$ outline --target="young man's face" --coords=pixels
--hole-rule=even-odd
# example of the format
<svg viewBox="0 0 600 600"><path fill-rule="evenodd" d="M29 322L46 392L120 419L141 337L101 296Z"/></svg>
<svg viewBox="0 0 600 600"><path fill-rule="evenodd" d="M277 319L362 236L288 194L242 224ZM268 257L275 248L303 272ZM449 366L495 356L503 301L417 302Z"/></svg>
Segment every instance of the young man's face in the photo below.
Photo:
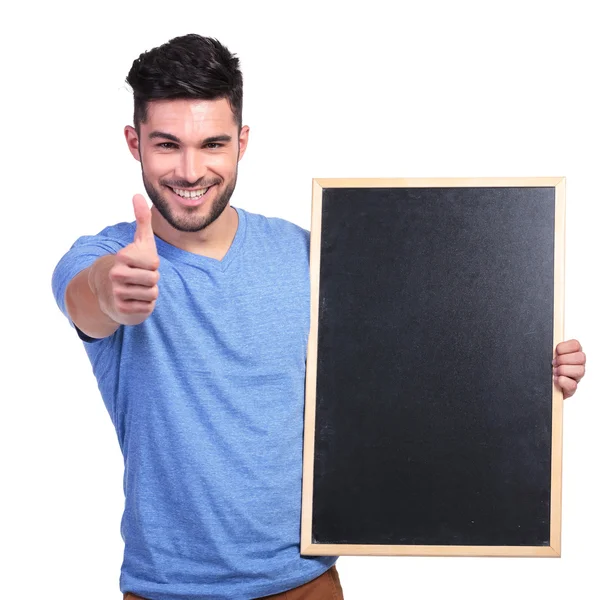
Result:
<svg viewBox="0 0 600 600"><path fill-rule="evenodd" d="M146 123L140 123L139 135L130 125L125 128L126 139L133 156L141 162L144 185L152 202L165 220L178 231L193 232L202 230L218 218L227 206L236 184L238 162L244 154L248 138L248 127L244 126L239 133L228 100L223 98L216 100L192 100L184 99L151 101L148 106Z"/></svg>

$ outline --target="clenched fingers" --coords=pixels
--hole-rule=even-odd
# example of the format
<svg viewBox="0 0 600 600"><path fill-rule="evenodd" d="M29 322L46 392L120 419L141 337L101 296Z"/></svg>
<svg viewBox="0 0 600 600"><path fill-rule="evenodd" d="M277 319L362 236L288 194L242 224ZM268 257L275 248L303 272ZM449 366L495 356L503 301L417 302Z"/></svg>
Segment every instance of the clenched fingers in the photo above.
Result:
<svg viewBox="0 0 600 600"><path fill-rule="evenodd" d="M158 269L160 265L160 259L156 253L148 252L133 244L131 244L116 253L117 259L124 264L133 268L137 268L154 271Z"/></svg>
<svg viewBox="0 0 600 600"><path fill-rule="evenodd" d="M563 365L553 368L553 374L557 377L563 376L568 377L578 382L579 382L585 373L585 366L582 364L574 365L571 364L567 365Z"/></svg>
<svg viewBox="0 0 600 600"><path fill-rule="evenodd" d="M121 287L115 287L114 292L115 299L126 301L133 300L145 302L154 302L158 297L158 286L154 286L150 287L137 285L128 285Z"/></svg>
<svg viewBox="0 0 600 600"><path fill-rule="evenodd" d="M566 341L557 344L556 351L557 355L574 353L581 352L582 348L580 342L574 338L570 340Z"/></svg>
<svg viewBox="0 0 600 600"><path fill-rule="evenodd" d="M159 271L154 271L122 265L117 265L109 272L109 277L113 282L125 285L137 285L151 287L156 285L160 279L160 275Z"/></svg>
<svg viewBox="0 0 600 600"><path fill-rule="evenodd" d="M576 392L578 384L575 380L565 376L555 377L555 382L562 390L564 398L568 398L572 396Z"/></svg>
<svg viewBox="0 0 600 600"><path fill-rule="evenodd" d="M121 314L134 316L135 315L141 315L146 317L152 313L155 307L156 302L150 302L134 300L116 300L115 305Z"/></svg>
<svg viewBox="0 0 600 600"><path fill-rule="evenodd" d="M583 351L574 352L563 354L557 354L556 358L552 361L554 366L569 365L585 365L586 361L586 356Z"/></svg>

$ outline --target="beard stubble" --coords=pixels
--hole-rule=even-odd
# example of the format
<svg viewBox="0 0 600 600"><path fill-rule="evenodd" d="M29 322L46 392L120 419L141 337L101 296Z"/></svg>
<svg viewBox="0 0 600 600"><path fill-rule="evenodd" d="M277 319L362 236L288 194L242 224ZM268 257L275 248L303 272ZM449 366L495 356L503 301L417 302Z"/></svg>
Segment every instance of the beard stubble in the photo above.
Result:
<svg viewBox="0 0 600 600"><path fill-rule="evenodd" d="M149 197L152 203L165 220L175 229L182 232L197 232L203 230L219 218L227 207L236 185L237 177L237 166L232 180L224 190L213 199L208 215L203 216L196 214L199 207L181 207L185 212L184 216L175 214L170 205L161 192L150 183L146 177L144 171L142 163L142 177L144 186ZM167 185L165 184L159 180L160 185ZM192 186L187 185L186 187L197 187L196 185Z"/></svg>

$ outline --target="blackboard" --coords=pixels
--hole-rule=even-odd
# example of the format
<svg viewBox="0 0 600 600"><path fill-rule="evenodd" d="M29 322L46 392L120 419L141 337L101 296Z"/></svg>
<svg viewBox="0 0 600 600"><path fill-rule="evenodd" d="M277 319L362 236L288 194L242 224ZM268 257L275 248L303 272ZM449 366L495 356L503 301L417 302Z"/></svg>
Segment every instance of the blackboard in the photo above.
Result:
<svg viewBox="0 0 600 600"><path fill-rule="evenodd" d="M473 179L314 179L313 184L311 247L311 323L307 361L301 548L304 555L433 555L560 556L562 394L551 378L554 349L563 336L565 178L477 178Z"/></svg>

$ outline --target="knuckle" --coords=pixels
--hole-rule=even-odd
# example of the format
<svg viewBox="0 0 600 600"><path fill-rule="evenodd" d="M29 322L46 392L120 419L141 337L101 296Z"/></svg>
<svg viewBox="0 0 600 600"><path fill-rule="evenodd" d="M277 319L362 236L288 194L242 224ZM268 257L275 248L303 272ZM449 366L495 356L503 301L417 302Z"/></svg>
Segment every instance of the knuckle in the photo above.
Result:
<svg viewBox="0 0 600 600"><path fill-rule="evenodd" d="M125 313L129 315L132 315L136 313L135 308L132 302L127 300L124 304Z"/></svg>
<svg viewBox="0 0 600 600"><path fill-rule="evenodd" d="M127 293L127 288L123 286L119 285L119 286L114 288L113 290L113 294L116 299L117 297L119 301L124 302L126 301Z"/></svg>
<svg viewBox="0 0 600 600"><path fill-rule="evenodd" d="M124 262L130 258L130 247L128 246L124 248L119 250L115 255L115 260L117 263L122 262Z"/></svg>
<svg viewBox="0 0 600 600"><path fill-rule="evenodd" d="M120 313L125 315L129 314L129 308L126 302L121 300L119 300L115 303L117 309Z"/></svg>
<svg viewBox="0 0 600 600"><path fill-rule="evenodd" d="M124 277L124 275L123 270L117 267L110 269L108 276L110 281L114 282L118 282L123 281Z"/></svg>
<svg viewBox="0 0 600 600"><path fill-rule="evenodd" d="M144 302L140 307L139 312L144 315L148 316L152 311L152 304L148 302Z"/></svg>

